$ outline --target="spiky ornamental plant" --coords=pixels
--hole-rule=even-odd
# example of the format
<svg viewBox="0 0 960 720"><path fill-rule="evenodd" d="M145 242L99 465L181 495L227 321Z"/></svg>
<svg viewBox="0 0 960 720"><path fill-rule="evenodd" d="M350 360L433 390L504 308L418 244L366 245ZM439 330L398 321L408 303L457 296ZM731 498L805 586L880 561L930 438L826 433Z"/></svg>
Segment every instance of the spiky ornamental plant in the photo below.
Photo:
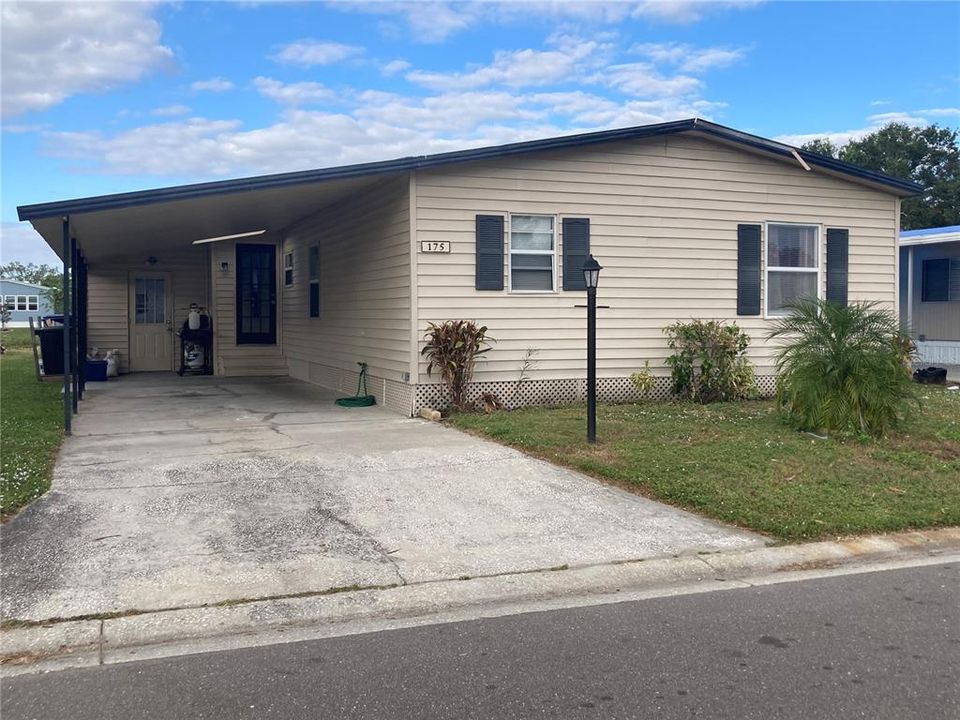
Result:
<svg viewBox="0 0 960 720"><path fill-rule="evenodd" d="M881 436L898 423L917 399L916 387L911 379L909 362L913 346L892 312L873 303L857 303L841 306L825 300L803 299L786 305L790 314L778 321L768 339L781 338L784 342L777 355L778 382L777 401L780 408L798 428Z"/></svg>
<svg viewBox="0 0 960 720"><path fill-rule="evenodd" d="M475 322L466 320L449 320L441 323L430 322L425 336L426 344L420 353L428 359L427 372L429 376L436 369L449 390L453 407L458 410L464 410L466 388L472 379L477 357L489 351L488 344L494 340L486 336L487 326L478 326Z"/></svg>

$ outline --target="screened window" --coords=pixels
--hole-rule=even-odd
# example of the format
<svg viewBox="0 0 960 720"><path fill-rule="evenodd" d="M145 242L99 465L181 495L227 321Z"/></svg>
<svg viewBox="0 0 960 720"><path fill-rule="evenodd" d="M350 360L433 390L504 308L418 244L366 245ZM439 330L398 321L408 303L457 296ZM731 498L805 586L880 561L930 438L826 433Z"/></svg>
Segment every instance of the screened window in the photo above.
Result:
<svg viewBox="0 0 960 720"><path fill-rule="evenodd" d="M766 298L768 315L779 316L787 314L786 304L801 298L818 296L819 280L819 228L814 226L779 224L767 224Z"/></svg>
<svg viewBox="0 0 960 720"><path fill-rule="evenodd" d="M6 295L4 299L4 303L7 310L12 311L16 309L16 297L13 295Z"/></svg>
<svg viewBox="0 0 960 720"><path fill-rule="evenodd" d="M551 292L555 290L556 247L555 220L552 216L512 215L510 219L510 278L511 292Z"/></svg>
<svg viewBox="0 0 960 720"><path fill-rule="evenodd" d="M27 309L30 311L37 311L39 304L39 296L35 295L32 295L27 297Z"/></svg>
<svg viewBox="0 0 960 720"><path fill-rule="evenodd" d="M284 269L284 285L289 286L293 285L293 271L294 261L292 252L289 252L284 255L283 265Z"/></svg>
<svg viewBox="0 0 960 720"><path fill-rule="evenodd" d="M319 317L320 313L320 270L319 247L315 245L309 247L309 317Z"/></svg>
<svg viewBox="0 0 960 720"><path fill-rule="evenodd" d="M950 262L948 258L926 260L922 261L921 282L921 302L945 302L950 300Z"/></svg>

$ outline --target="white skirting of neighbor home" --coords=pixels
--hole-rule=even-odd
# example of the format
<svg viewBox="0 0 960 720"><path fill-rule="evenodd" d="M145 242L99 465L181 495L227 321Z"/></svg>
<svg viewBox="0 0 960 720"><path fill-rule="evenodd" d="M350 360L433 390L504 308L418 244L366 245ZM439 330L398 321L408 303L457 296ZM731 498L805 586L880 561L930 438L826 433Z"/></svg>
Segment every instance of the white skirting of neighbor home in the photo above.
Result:
<svg viewBox="0 0 960 720"><path fill-rule="evenodd" d="M938 365L949 364L960 365L960 341L918 341L916 344L920 364L927 364Z"/></svg>

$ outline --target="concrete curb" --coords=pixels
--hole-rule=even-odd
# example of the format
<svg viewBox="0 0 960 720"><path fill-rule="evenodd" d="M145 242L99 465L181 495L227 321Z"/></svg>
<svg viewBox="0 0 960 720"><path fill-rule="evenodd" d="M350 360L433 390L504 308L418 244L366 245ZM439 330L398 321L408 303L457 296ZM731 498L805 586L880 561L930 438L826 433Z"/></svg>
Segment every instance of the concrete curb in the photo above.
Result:
<svg viewBox="0 0 960 720"><path fill-rule="evenodd" d="M149 658L374 631L380 629L567 606L626 600L628 595L638 598L764 584L808 577L816 571L876 565L885 561L923 561L960 555L960 527L775 547L769 547L490 576L470 579L454 579L377 589L365 589L282 599L255 599L238 604L150 612L122 617L56 622L12 628L0 632L0 676L112 663Z"/></svg>

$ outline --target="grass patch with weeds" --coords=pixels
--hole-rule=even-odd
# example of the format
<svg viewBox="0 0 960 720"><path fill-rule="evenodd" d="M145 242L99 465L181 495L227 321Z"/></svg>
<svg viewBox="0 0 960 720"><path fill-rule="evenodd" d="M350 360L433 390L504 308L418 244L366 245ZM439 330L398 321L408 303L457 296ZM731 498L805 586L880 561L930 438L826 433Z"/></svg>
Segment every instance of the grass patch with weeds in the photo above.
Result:
<svg viewBox="0 0 960 720"><path fill-rule="evenodd" d="M719 403L705 406L685 403L652 403L598 407L598 444L590 447L585 441L585 407L535 408L490 414L456 414L451 424L649 496L727 522L753 529L787 541L808 540L848 534L889 532L910 528L960 525L960 394L932 388L923 392L922 408L903 427L882 439L818 439L782 424L772 402Z"/></svg>
<svg viewBox="0 0 960 720"><path fill-rule="evenodd" d="M56 452L63 436L63 423L62 386L57 383L39 383L36 378L32 354L27 341L26 349L11 344L5 354L0 357L0 517L7 517L49 490ZM9 335L18 331L4 334L4 345Z"/></svg>

